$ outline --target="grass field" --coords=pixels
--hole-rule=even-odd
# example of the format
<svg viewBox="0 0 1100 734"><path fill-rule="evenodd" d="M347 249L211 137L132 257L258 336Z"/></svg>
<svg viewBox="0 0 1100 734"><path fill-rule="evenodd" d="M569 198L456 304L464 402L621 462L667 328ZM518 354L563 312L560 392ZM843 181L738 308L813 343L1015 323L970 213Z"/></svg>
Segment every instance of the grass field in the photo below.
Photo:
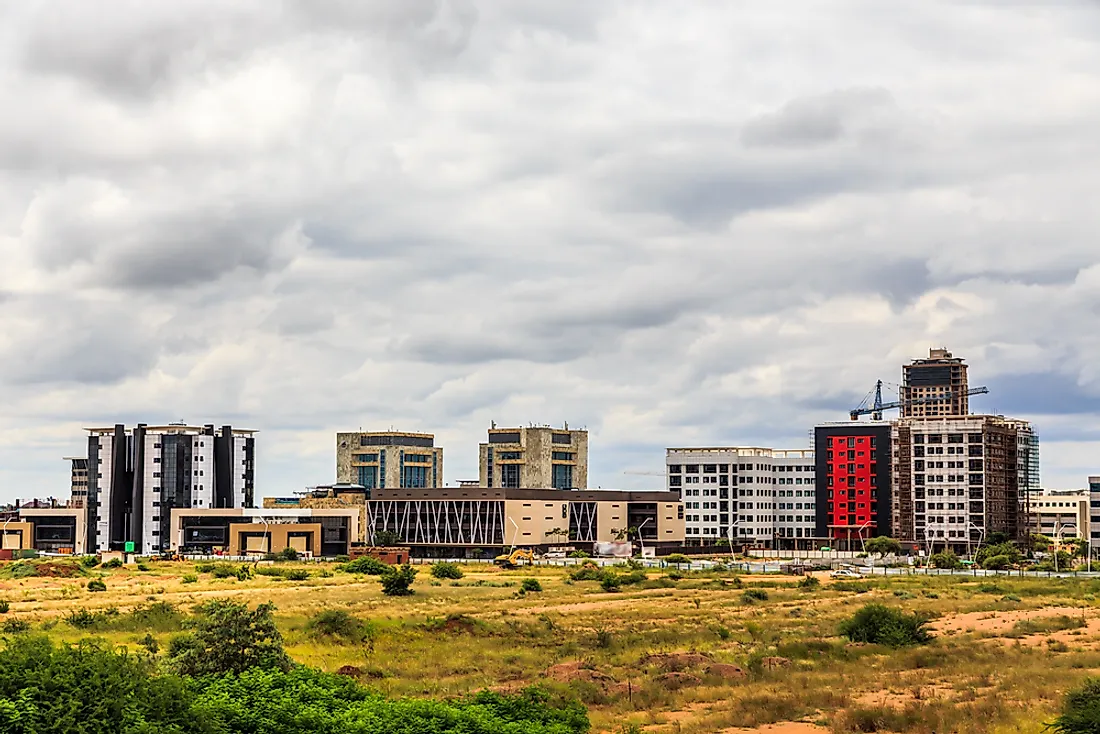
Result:
<svg viewBox="0 0 1100 734"><path fill-rule="evenodd" d="M15 634L19 619L61 641L96 635L133 648L154 639L162 652L183 622L177 614L135 615L131 611L166 601L187 615L195 604L213 597L272 603L293 659L332 672L348 666L365 684L395 696L449 696L483 689L512 690L536 683L572 692L589 706L595 732L710 732L763 731L792 734L819 732L1041 732L1067 690L1100 669L1100 580L1023 579L974 580L961 577L899 577L798 588L798 578L696 571L676 578L651 570L647 580L608 593L595 581L571 581L566 569L501 570L468 565L461 580L434 580L422 565L410 597L383 597L377 578L340 573L333 564L278 564L281 569L308 569L308 580L291 581L272 576L218 579L188 563L148 563L147 570L94 568L74 578L12 578L11 565L0 567L0 597L11 605L0 621L5 634ZM841 621L872 600L934 617L932 643L898 650L847 642L837 631ZM327 609L345 610L365 623L353 639L318 635L307 622ZM521 593L521 580L536 577L543 591ZM102 578L108 590L92 593L85 587L92 578Z"/></svg>

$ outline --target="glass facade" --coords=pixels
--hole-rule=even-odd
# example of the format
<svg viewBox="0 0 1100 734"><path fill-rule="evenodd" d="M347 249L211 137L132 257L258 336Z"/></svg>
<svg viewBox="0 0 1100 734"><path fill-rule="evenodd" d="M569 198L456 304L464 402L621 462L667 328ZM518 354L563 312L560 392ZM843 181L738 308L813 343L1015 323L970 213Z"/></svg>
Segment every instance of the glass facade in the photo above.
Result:
<svg viewBox="0 0 1100 734"><path fill-rule="evenodd" d="M553 473L552 480L552 486L556 489L573 489L573 466L569 465L555 464L552 468Z"/></svg>

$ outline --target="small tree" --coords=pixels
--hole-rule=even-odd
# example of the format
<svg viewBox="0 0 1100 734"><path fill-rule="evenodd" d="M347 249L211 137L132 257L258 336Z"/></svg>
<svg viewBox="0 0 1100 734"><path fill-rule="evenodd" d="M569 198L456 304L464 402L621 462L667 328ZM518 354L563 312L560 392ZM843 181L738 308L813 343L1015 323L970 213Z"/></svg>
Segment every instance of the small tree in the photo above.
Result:
<svg viewBox="0 0 1100 734"><path fill-rule="evenodd" d="M455 580L463 578L464 574L462 570L456 563L440 561L435 563L431 567L430 572L433 577L439 579L453 579Z"/></svg>
<svg viewBox="0 0 1100 734"><path fill-rule="evenodd" d="M411 587L418 570L407 564L402 566L393 566L385 573L380 576L383 594L390 596L406 596L414 593Z"/></svg>
<svg viewBox="0 0 1100 734"><path fill-rule="evenodd" d="M983 546L976 554L975 559L982 567L987 569L1002 568L1017 563L1022 559L1022 555L1013 543L1006 542L997 544ZM990 565L992 559L997 558L997 565Z"/></svg>
<svg viewBox="0 0 1100 734"><path fill-rule="evenodd" d="M618 541L623 541L627 539L629 531L627 528L621 528L619 529L612 529L610 532L611 536Z"/></svg>
<svg viewBox="0 0 1100 734"><path fill-rule="evenodd" d="M954 552L950 550L945 550L935 554L930 557L930 562L933 567L943 569L958 569L962 567L962 563Z"/></svg>
<svg viewBox="0 0 1100 734"><path fill-rule="evenodd" d="M1068 693L1064 699L1061 715L1050 724L1050 729L1061 734L1094 734L1100 730L1100 678L1088 678L1082 686Z"/></svg>
<svg viewBox="0 0 1100 734"><path fill-rule="evenodd" d="M900 555L903 550L900 542L891 537L885 536L879 536L868 539L865 545L866 552L870 554L877 554L881 557L889 554Z"/></svg>
<svg viewBox="0 0 1100 734"><path fill-rule="evenodd" d="M926 643L932 638L925 628L928 619L916 614L910 614L878 604L868 604L840 626L840 633L853 641L899 647Z"/></svg>
<svg viewBox="0 0 1100 734"><path fill-rule="evenodd" d="M383 530L374 534L374 542L376 546L392 546L399 545L401 540L397 533L391 531Z"/></svg>
<svg viewBox="0 0 1100 734"><path fill-rule="evenodd" d="M269 603L261 604L251 611L246 604L216 598L198 607L200 614L192 633L178 636L172 639L169 648L169 661L181 674L198 677L204 675L239 674L252 668L276 669L285 671L290 668L290 660L283 648L282 639L273 619L274 605Z"/></svg>

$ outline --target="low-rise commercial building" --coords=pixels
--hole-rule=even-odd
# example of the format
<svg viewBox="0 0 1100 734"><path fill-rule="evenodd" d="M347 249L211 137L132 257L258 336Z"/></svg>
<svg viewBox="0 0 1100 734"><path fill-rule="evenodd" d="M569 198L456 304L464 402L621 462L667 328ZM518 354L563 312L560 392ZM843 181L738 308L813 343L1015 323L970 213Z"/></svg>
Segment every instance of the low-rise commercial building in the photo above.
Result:
<svg viewBox="0 0 1100 734"><path fill-rule="evenodd" d="M1048 490L1030 497L1030 510L1033 520L1032 531L1051 538L1067 538L1074 537L1089 538L1091 534L1090 507L1090 490Z"/></svg>

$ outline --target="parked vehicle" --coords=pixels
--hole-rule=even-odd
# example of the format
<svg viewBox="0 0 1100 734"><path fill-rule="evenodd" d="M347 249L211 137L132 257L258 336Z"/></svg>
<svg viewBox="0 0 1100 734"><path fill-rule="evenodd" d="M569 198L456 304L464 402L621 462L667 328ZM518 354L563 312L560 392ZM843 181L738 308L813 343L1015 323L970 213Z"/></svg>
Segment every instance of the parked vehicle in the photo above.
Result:
<svg viewBox="0 0 1100 734"><path fill-rule="evenodd" d="M846 579L855 580L864 578L862 574L853 569L845 568L834 570L830 575L833 579Z"/></svg>

